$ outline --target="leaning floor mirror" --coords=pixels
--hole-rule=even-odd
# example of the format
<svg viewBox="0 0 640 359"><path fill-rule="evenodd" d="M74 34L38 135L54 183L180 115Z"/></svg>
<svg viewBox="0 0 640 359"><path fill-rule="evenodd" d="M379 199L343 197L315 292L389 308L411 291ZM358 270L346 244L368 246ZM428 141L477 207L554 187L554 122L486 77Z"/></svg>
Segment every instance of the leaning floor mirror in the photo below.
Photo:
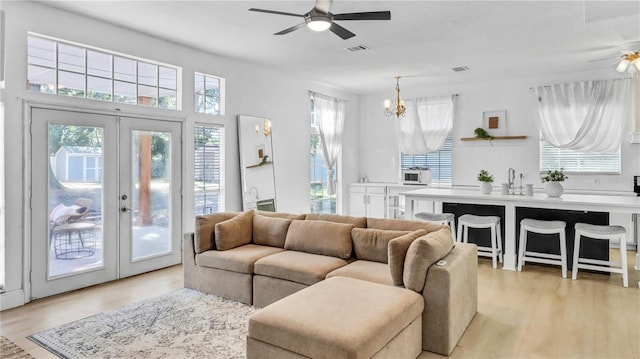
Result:
<svg viewBox="0 0 640 359"><path fill-rule="evenodd" d="M243 115L238 115L238 125L240 160L242 185L243 210L253 209L276 212L276 199L274 169L274 161L272 147L271 121L267 118Z"/></svg>

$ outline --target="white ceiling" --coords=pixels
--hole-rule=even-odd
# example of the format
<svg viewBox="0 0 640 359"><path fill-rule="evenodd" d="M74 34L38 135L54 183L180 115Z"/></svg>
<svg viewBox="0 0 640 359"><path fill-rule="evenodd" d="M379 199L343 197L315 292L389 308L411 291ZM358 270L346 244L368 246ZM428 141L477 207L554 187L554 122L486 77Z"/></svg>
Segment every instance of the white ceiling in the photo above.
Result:
<svg viewBox="0 0 640 359"><path fill-rule="evenodd" d="M314 6L314 0L275 1L45 1L48 5L65 9L230 58L239 59L286 72L293 73L357 93L368 93L388 90L394 86L393 75L426 75L404 80L417 84L450 84L496 78L524 77L605 68L615 69L615 60L587 61L618 56L620 50L640 50L640 1L357 1L335 0L331 8L332 13L391 10L391 21L343 21L338 23L358 35L345 41L330 32L315 33L305 28L280 36L272 34L301 22L300 18L247 11L251 7L303 14ZM345 48L361 44L368 46L369 50L349 53ZM455 73L450 68L467 65L471 71Z"/></svg>

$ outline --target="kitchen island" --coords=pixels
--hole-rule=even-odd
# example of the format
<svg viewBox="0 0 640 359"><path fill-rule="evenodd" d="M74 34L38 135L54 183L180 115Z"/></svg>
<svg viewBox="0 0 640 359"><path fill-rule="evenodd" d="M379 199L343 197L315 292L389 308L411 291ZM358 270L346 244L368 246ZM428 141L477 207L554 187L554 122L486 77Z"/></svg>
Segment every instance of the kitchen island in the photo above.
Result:
<svg viewBox="0 0 640 359"><path fill-rule="evenodd" d="M503 236L505 241L504 254L504 264L503 269L516 270L517 259L516 252L516 242L518 238L516 231L516 208L527 208L607 212L611 214L624 214L629 216L628 224L624 226L627 230L627 238L633 238L635 229L631 224L631 214L640 214L640 197L628 196L595 195L575 194L564 194L558 198L549 197L542 193L536 193L532 196L508 195L503 195L499 193L494 193L487 195L483 194L477 189L427 188L399 193L405 196L406 206L405 219L413 219L417 202L424 201L433 202L432 213L442 213L442 202L455 203L500 206L504 208L504 217L505 232ZM640 254L636 253L635 269L640 271Z"/></svg>

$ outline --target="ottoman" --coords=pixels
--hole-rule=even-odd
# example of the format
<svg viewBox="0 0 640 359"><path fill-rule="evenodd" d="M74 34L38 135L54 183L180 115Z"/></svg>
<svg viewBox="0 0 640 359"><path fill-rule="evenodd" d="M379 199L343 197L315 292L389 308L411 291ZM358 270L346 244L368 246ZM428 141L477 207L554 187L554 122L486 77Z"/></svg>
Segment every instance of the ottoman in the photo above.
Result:
<svg viewBox="0 0 640 359"><path fill-rule="evenodd" d="M332 277L282 299L262 309L250 317L247 340L247 358L416 358L422 352L422 314L424 307L423 296L410 290L346 277Z"/></svg>

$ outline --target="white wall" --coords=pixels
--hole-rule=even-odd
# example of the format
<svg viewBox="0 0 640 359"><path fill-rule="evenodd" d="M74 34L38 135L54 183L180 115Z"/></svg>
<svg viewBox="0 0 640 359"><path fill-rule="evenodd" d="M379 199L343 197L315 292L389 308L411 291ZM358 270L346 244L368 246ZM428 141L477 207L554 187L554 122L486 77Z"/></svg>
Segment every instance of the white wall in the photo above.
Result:
<svg viewBox="0 0 640 359"><path fill-rule="evenodd" d="M585 73L572 73L533 78L498 80L487 82L424 88L411 87L411 78L401 81L401 98L428 97L458 93L456 115L453 131L453 184L477 186L476 177L480 169L486 169L495 176L494 186L507 181L508 168L513 167L518 174L523 173L525 183L533 183L535 188L543 188L539 178L539 130L529 89L536 86L597 79L607 79L622 77L612 69L610 70ZM361 118L362 124L359 175L367 175L371 181L395 182L399 180L397 141L395 137L395 118L386 118L383 113L383 99L393 97L393 84L390 81L389 92L363 96L361 100ZM640 144L629 144L630 134L622 146L622 175L573 175L562 185L568 190L621 191L632 192L633 175L640 175ZM487 141L460 141L460 137L474 137L474 128L482 127L482 112L506 109L507 135L527 135L527 140L493 141L494 147Z"/></svg>
<svg viewBox="0 0 640 359"><path fill-rule="evenodd" d="M240 175L236 120L238 113L271 118L272 124L278 210L289 212L306 212L309 208L309 101L307 91L311 90L349 100L345 128L344 163L355 163L359 146L357 132L359 101L358 97L327 85L192 49L149 36L31 2L2 2L6 15L6 70L5 110L6 200L8 211L6 217L6 285L7 293L3 294L3 308L7 305L5 300L14 300L23 287L25 252L24 229L28 212L24 202L28 183L22 176L23 166L29 158L25 150L23 104L27 101L110 111L120 108L126 113L176 117L186 120L185 143L193 143L193 123L199 121L225 125L226 151L226 210L241 210ZM26 92L26 43L28 31L183 67L183 111L179 112L68 98L60 96ZM226 115L212 116L193 113L193 71L226 77ZM340 190L346 194L346 184L357 180L357 168L343 165L340 170L342 185ZM192 209L188 205L185 209L184 231L192 231L194 226ZM193 155L186 146L185 161L190 164L193 160ZM191 169L185 177L185 184L192 183ZM33 175L44 175L44 170L38 169ZM187 203L192 203L193 197L188 191Z"/></svg>

